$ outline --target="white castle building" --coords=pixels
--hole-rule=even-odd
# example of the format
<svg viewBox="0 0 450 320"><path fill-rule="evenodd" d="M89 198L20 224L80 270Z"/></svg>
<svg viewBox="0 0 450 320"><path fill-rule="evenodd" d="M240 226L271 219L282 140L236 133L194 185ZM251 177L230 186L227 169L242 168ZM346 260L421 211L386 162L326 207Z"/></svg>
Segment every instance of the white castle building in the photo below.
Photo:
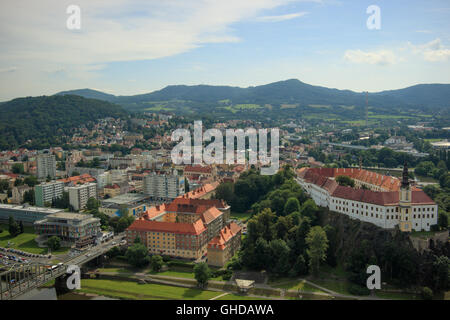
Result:
<svg viewBox="0 0 450 320"><path fill-rule="evenodd" d="M354 219L372 223L382 228L391 229L398 225L401 231L429 231L431 226L437 224L438 216L438 205L422 191L409 183L407 166L405 163L402 182L397 178L381 175L365 170L353 168L302 168L298 170L297 182L302 186L315 202L319 206L327 207L332 211L345 214ZM355 188L339 185L334 179L339 176L347 176L355 180Z"/></svg>

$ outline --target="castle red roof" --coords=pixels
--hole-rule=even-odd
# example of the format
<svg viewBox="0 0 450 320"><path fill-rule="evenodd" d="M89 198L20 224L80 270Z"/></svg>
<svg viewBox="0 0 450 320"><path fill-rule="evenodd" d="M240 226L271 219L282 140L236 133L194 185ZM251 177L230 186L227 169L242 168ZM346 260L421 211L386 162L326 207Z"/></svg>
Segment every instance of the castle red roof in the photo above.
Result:
<svg viewBox="0 0 450 320"><path fill-rule="evenodd" d="M211 240L208 244L208 249L215 249L224 250L228 244L228 243L232 238L240 233L241 229L236 223L232 222L229 225L220 230L219 234Z"/></svg>
<svg viewBox="0 0 450 320"><path fill-rule="evenodd" d="M126 229L131 231L150 232L163 232L181 234L185 234L198 235L207 230L206 229L201 219L200 219L193 223L177 223L169 222L153 221L141 219L135 221Z"/></svg>

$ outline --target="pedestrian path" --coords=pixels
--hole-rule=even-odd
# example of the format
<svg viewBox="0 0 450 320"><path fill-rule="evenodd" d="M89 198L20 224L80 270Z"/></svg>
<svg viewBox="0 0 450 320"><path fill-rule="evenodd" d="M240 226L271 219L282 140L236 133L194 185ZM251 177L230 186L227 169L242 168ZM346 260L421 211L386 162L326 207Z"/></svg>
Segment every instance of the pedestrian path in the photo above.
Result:
<svg viewBox="0 0 450 320"><path fill-rule="evenodd" d="M210 299L208 300L215 300L219 298L229 294L229 292L226 292Z"/></svg>

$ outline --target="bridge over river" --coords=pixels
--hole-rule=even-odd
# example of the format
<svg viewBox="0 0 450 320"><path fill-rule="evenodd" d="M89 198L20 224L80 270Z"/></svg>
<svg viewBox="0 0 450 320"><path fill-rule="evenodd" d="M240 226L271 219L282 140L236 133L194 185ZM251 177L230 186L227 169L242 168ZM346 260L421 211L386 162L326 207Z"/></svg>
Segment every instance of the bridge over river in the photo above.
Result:
<svg viewBox="0 0 450 320"><path fill-rule="evenodd" d="M67 270L70 265L75 265L81 268L82 265L103 255L113 247L118 246L123 234L116 236L108 242L92 247L87 251L82 253L78 256L72 257L52 267L38 262L34 262L26 264L20 263L9 265L0 269L0 300L12 300L17 298L23 294L32 290L40 287L52 280L64 277L67 273Z"/></svg>

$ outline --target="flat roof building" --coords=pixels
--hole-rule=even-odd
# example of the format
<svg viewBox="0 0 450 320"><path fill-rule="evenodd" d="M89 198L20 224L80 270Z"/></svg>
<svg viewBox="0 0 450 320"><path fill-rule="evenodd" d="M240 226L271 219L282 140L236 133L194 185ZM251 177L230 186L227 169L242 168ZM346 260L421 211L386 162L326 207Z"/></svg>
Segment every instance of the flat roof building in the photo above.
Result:
<svg viewBox="0 0 450 320"><path fill-rule="evenodd" d="M48 208L38 207L26 205L18 205L0 204L0 221L7 223L11 215L17 222L22 221L23 224L32 225L36 221L44 219L47 215L56 213L64 211L62 209Z"/></svg>
<svg viewBox="0 0 450 320"><path fill-rule="evenodd" d="M87 237L96 237L101 232L100 225L100 219L96 218L89 214L81 214L61 211L47 215L44 219L35 222L34 227L37 234L49 237L54 236L60 237L63 241L74 242L78 241Z"/></svg>

